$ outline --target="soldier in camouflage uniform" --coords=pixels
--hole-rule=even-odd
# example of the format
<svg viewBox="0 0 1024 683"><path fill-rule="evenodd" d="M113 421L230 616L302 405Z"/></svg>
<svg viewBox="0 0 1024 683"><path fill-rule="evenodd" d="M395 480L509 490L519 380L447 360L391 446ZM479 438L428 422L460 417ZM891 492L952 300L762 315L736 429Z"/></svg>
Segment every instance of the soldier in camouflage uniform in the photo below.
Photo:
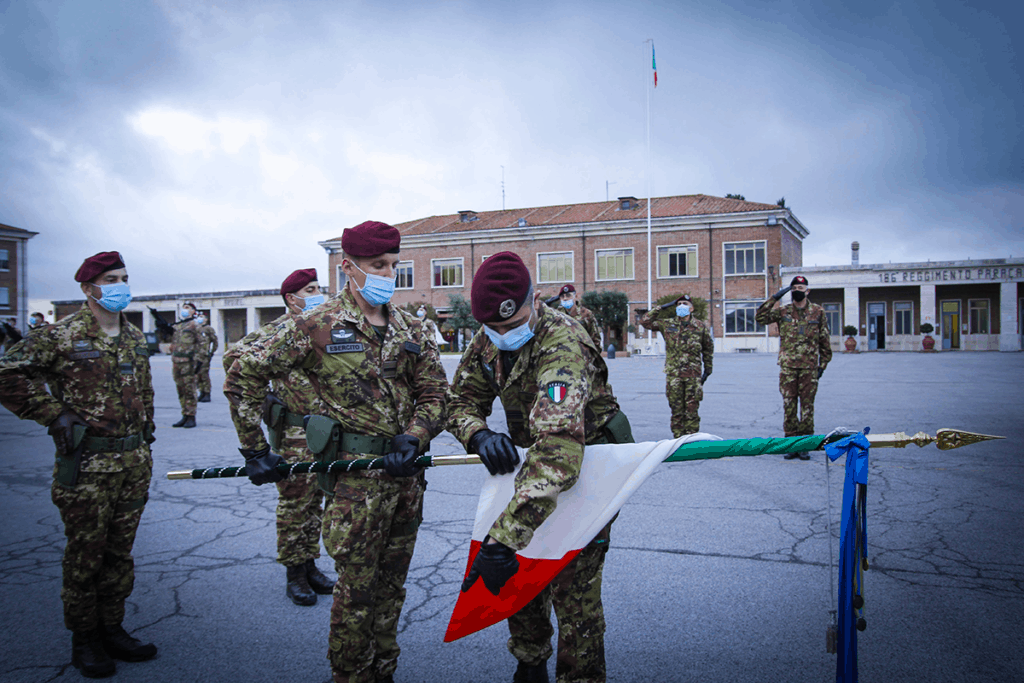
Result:
<svg viewBox="0 0 1024 683"><path fill-rule="evenodd" d="M424 334L431 336L439 345L443 342L443 336L441 335L435 322L427 316L426 307L422 306L417 310L416 316L423 322Z"/></svg>
<svg viewBox="0 0 1024 683"><path fill-rule="evenodd" d="M703 385L712 372L714 344L709 327L693 315L693 303L689 294L683 296L641 316L638 322L647 329L661 333L665 341L666 353L666 392L671 411L671 429L675 438L688 434L698 432L700 427L699 406L703 396Z"/></svg>
<svg viewBox="0 0 1024 683"><path fill-rule="evenodd" d="M580 304L576 300L576 289L571 283L562 287L558 295L560 308L571 317L580 322L598 349L602 351L602 336L599 324L593 312Z"/></svg>
<svg viewBox="0 0 1024 683"><path fill-rule="evenodd" d="M527 547L534 532L554 510L558 493L573 486L581 467L585 444L633 442L629 427L607 381L607 369L600 352L582 326L534 300L529 273L519 256L507 251L487 258L474 277L471 295L472 315L484 325L471 341L457 369L449 395L449 430L470 452L479 454L491 474L510 474L520 460L514 446L528 448L525 462L516 477L515 495L507 510L496 520L475 560L463 589L467 591L478 575L495 595L517 569L516 550ZM510 632L508 648L518 661L514 682L547 682L547 660L552 655L550 616L553 604L559 630L556 675L558 681L605 681L604 636L605 626L601 596L601 580L611 523L532 601L508 620ZM495 396L502 401L511 438L486 428Z"/></svg>
<svg viewBox="0 0 1024 683"><path fill-rule="evenodd" d="M398 658L397 626L405 596L404 585L422 515L425 478L414 460L444 428L447 382L435 341L426 335L419 319L388 303L394 290L400 243L399 230L383 223L367 222L344 231L342 268L348 283L338 296L309 312L281 323L273 334L259 340L230 367L224 392L236 407L235 420L249 477L256 485L281 479L274 466L285 461L269 449L259 425L268 382L304 369L318 397L317 413L309 425L331 423L330 434L342 432L334 453L328 445L319 451L327 459L382 455L384 469L322 476L328 495L323 528L325 547L335 560L338 577L334 590L328 653L335 683L392 681Z"/></svg>
<svg viewBox="0 0 1024 683"><path fill-rule="evenodd" d="M20 418L46 425L58 448L51 495L64 524L67 541L63 557L63 600L65 626L72 631L72 662L86 677L106 677L116 672L112 658L139 662L154 657L156 646L142 643L124 631L125 602L134 587L134 565L131 551L147 498L152 468L150 449L155 428L152 384L145 336L120 313L131 299L123 261L117 252L103 252L85 260L75 276L88 300L78 312L34 332L0 359L0 402Z"/></svg>
<svg viewBox="0 0 1024 683"><path fill-rule="evenodd" d="M335 585L316 567L315 560L319 557L323 496L315 474L296 474L276 483L279 494L276 515L278 562L286 567L286 595L297 605L307 606L316 604L318 595L330 595ZM305 434L301 424L303 416L318 411L318 399L306 373L300 369L274 380L270 402L277 403L285 410L278 417L273 434L280 435L276 450L288 463L312 461L315 457L306 447ZM279 325L323 303L325 299L320 290L316 270L311 268L294 271L283 281L280 292L288 310L286 314L250 333L223 355L226 375L235 361L262 339L275 333ZM236 413L236 405L231 405L232 416Z"/></svg>
<svg viewBox="0 0 1024 683"><path fill-rule="evenodd" d="M214 329L201 313L197 318L197 326L199 337L197 349L198 368L197 373L197 380L199 395L197 402L211 402L210 362L213 355L217 350L219 341Z"/></svg>
<svg viewBox="0 0 1024 683"><path fill-rule="evenodd" d="M172 357L172 371L182 412L182 418L171 426L175 427L192 428L196 427L197 391L198 350L200 345L200 335L195 318L197 309L193 303L187 302L183 304L182 320L175 324L171 345Z"/></svg>
<svg viewBox="0 0 1024 683"><path fill-rule="evenodd" d="M814 402L819 380L832 358L829 327L823 308L807 299L808 283L804 276L795 276L789 287L783 288L760 306L754 319L761 325L778 324L780 341L778 363L780 367L780 389L784 404L784 429L786 437L814 434ZM773 305L792 289L793 303L775 309ZM809 460L808 452L788 453L784 458Z"/></svg>

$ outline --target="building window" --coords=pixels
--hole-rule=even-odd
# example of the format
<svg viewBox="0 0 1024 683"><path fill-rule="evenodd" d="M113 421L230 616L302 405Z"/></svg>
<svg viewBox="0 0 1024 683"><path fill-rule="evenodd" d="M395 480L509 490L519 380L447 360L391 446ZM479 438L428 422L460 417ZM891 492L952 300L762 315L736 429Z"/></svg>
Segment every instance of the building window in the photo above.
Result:
<svg viewBox="0 0 1024 683"><path fill-rule="evenodd" d="M0 287L0 307L8 308L10 304L10 300L9 291L8 287Z"/></svg>
<svg viewBox="0 0 1024 683"><path fill-rule="evenodd" d="M985 299L969 300L970 322L970 334L989 334L989 300Z"/></svg>
<svg viewBox="0 0 1024 683"><path fill-rule="evenodd" d="M433 277L432 287L463 287L463 258L442 259L431 259Z"/></svg>
<svg viewBox="0 0 1024 683"><path fill-rule="evenodd" d="M841 323L841 304L837 303L824 303L823 307L830 333L830 335L840 335L842 330Z"/></svg>
<svg viewBox="0 0 1024 683"><path fill-rule="evenodd" d="M616 280L633 279L633 248L626 249L595 250L597 274L596 280Z"/></svg>
<svg viewBox="0 0 1024 683"><path fill-rule="evenodd" d="M541 253L537 255L537 265L538 283L560 283L573 281L573 252L559 252L555 253Z"/></svg>
<svg viewBox="0 0 1024 683"><path fill-rule="evenodd" d="M724 245L725 251L725 274L732 275L760 274L765 272L765 242L747 242L745 243L728 243Z"/></svg>
<svg viewBox="0 0 1024 683"><path fill-rule="evenodd" d="M727 334L755 334L764 332L765 326L756 323L755 317L759 304L758 302L742 302L738 303L725 303L725 322Z"/></svg>
<svg viewBox="0 0 1024 683"><path fill-rule="evenodd" d="M6 249L0 249L0 270L4 271L9 270L9 251Z"/></svg>
<svg viewBox="0 0 1024 683"><path fill-rule="evenodd" d="M910 335L914 334L913 319L913 302L894 302L895 332L896 335Z"/></svg>
<svg viewBox="0 0 1024 683"><path fill-rule="evenodd" d="M697 268L697 245L678 245L676 246L662 246L657 248L658 260L658 278L687 277L696 277L698 273Z"/></svg>
<svg viewBox="0 0 1024 683"><path fill-rule="evenodd" d="M347 282L347 277L343 270L342 266L338 265L336 268L336 288L335 293L340 293L344 288Z"/></svg>
<svg viewBox="0 0 1024 683"><path fill-rule="evenodd" d="M413 268L413 261L400 261L396 269L396 289L411 289L414 287Z"/></svg>

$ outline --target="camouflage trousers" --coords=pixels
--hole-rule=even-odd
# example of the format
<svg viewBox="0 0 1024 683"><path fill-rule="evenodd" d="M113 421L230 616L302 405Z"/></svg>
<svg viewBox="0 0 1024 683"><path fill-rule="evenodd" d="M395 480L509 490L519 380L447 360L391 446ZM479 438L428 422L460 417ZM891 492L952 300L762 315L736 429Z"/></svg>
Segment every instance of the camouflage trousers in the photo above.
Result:
<svg viewBox="0 0 1024 683"><path fill-rule="evenodd" d="M181 408L182 415L188 415L195 416L197 408L197 376L195 372L195 361L184 358L174 358L172 373L176 387Z"/></svg>
<svg viewBox="0 0 1024 683"><path fill-rule="evenodd" d="M666 381L666 392L671 412L671 420L670 425L675 438L688 434L698 432L700 425L699 408L703 395L703 389L699 378L670 377Z"/></svg>
<svg viewBox="0 0 1024 683"><path fill-rule="evenodd" d="M318 485L315 473L290 476L276 484L279 494L276 516L278 563L287 566L294 566L319 557L323 511L322 507L323 493ZM288 463L313 461L315 457L306 449L305 439L285 438L279 453Z"/></svg>
<svg viewBox="0 0 1024 683"><path fill-rule="evenodd" d="M211 383L210 374L211 356L204 356L202 357L197 357L197 363L198 367L197 374L197 387L199 393L211 393Z"/></svg>
<svg viewBox="0 0 1024 683"><path fill-rule="evenodd" d="M328 554L334 559L338 578L334 591L331 612L328 655L335 683L372 683L395 673L400 650L397 641L397 627L406 593L404 586L422 516L423 495L426 485L423 475L395 480L380 471L369 475L341 475L324 513L323 537Z"/></svg>
<svg viewBox="0 0 1024 683"><path fill-rule="evenodd" d="M509 632L508 649L516 659L528 665L543 664L552 654L551 638L554 633L550 618L553 605L558 627L558 640L556 666L556 683L603 683L606 679L604 644L605 624L601 594L603 564L609 546L611 521L586 548L556 576L554 580L535 598L516 614L508 618Z"/></svg>
<svg viewBox="0 0 1024 683"><path fill-rule="evenodd" d="M125 601L132 593L134 582L134 561L131 553L152 474L152 467L148 465L115 472L80 472L77 484L71 489L54 482L51 488L51 499L60 511L67 539L62 561L63 575L62 598L66 628L77 633L95 629L99 624L116 625L121 623L125 614Z"/></svg>
<svg viewBox="0 0 1024 683"><path fill-rule="evenodd" d="M814 434L814 400L818 385L818 374L816 368L810 369L784 367L780 369L780 391L783 397L784 411L784 432L786 437Z"/></svg>

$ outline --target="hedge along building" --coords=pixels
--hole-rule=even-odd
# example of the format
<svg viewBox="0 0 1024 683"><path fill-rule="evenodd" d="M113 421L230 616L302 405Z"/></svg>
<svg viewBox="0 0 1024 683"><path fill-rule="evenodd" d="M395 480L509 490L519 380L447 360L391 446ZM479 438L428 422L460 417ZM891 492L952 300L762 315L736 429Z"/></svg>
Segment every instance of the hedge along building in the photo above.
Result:
<svg viewBox="0 0 1024 683"><path fill-rule="evenodd" d="M825 307L833 337L833 346L838 349L839 334L845 326L857 327L858 348L862 350L920 350L922 345L921 323L930 323L934 328L935 348L941 350L1022 351L1022 321L1024 317L1024 258L861 265L859 261L859 243L851 244L851 264L847 266L799 267L782 269L785 280L799 274L808 278L812 301Z"/></svg>
<svg viewBox="0 0 1024 683"><path fill-rule="evenodd" d="M620 291L628 295L630 322L647 310L648 271L647 200L624 196L613 201L484 212L466 211L396 224L403 237L395 303L430 303L443 321L448 315L450 293L468 298L474 273L486 257L503 250L518 253L530 269L537 289L546 296L556 293L563 284L573 283L580 297L588 291ZM777 338L770 340L767 331L756 326L753 318L759 304L780 286L780 267L802 265L802 244L809 232L789 209L776 205L702 195L652 198L651 203L651 299L683 293L706 299L717 350L777 350ZM319 243L329 254L331 292L337 292L346 279L341 270L341 236ZM612 336L646 353L642 329L627 336L620 329Z"/></svg>

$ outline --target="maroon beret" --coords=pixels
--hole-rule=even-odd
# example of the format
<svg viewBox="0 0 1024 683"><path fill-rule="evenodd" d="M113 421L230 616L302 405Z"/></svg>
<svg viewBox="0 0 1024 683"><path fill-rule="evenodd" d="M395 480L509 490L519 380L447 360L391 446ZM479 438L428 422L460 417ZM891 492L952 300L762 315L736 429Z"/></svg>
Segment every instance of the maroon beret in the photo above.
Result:
<svg viewBox="0 0 1024 683"><path fill-rule="evenodd" d="M792 279L791 283L791 287L795 285L802 285L806 286L809 284L805 276L797 275Z"/></svg>
<svg viewBox="0 0 1024 683"><path fill-rule="evenodd" d="M564 285L561 289L561 293L574 293L576 292L575 287L571 284L566 284L568 285Z"/></svg>
<svg viewBox="0 0 1024 683"><path fill-rule="evenodd" d="M98 276L108 271L126 267L119 252L113 251L108 252L101 252L86 259L75 274L75 280L80 283L85 282L89 282Z"/></svg>
<svg viewBox="0 0 1024 683"><path fill-rule="evenodd" d="M488 257L479 268L472 282L471 295L471 304L473 317L481 323L502 322L510 318L526 303L532 288L530 273L521 258L515 253L506 251Z"/></svg>
<svg viewBox="0 0 1024 683"><path fill-rule="evenodd" d="M307 269L299 269L290 274L282 283L280 291L281 295L298 292L310 283L318 280L317 272L315 268L309 268Z"/></svg>
<svg viewBox="0 0 1024 683"><path fill-rule="evenodd" d="M681 301L686 301L692 303L692 299L690 295L687 294L683 294L677 298L676 302L677 304Z"/></svg>
<svg viewBox="0 0 1024 683"><path fill-rule="evenodd" d="M366 221L354 227L344 230L342 236L342 249L346 255L360 257L371 257L386 253L399 253L401 236L397 229L385 223L374 221Z"/></svg>

